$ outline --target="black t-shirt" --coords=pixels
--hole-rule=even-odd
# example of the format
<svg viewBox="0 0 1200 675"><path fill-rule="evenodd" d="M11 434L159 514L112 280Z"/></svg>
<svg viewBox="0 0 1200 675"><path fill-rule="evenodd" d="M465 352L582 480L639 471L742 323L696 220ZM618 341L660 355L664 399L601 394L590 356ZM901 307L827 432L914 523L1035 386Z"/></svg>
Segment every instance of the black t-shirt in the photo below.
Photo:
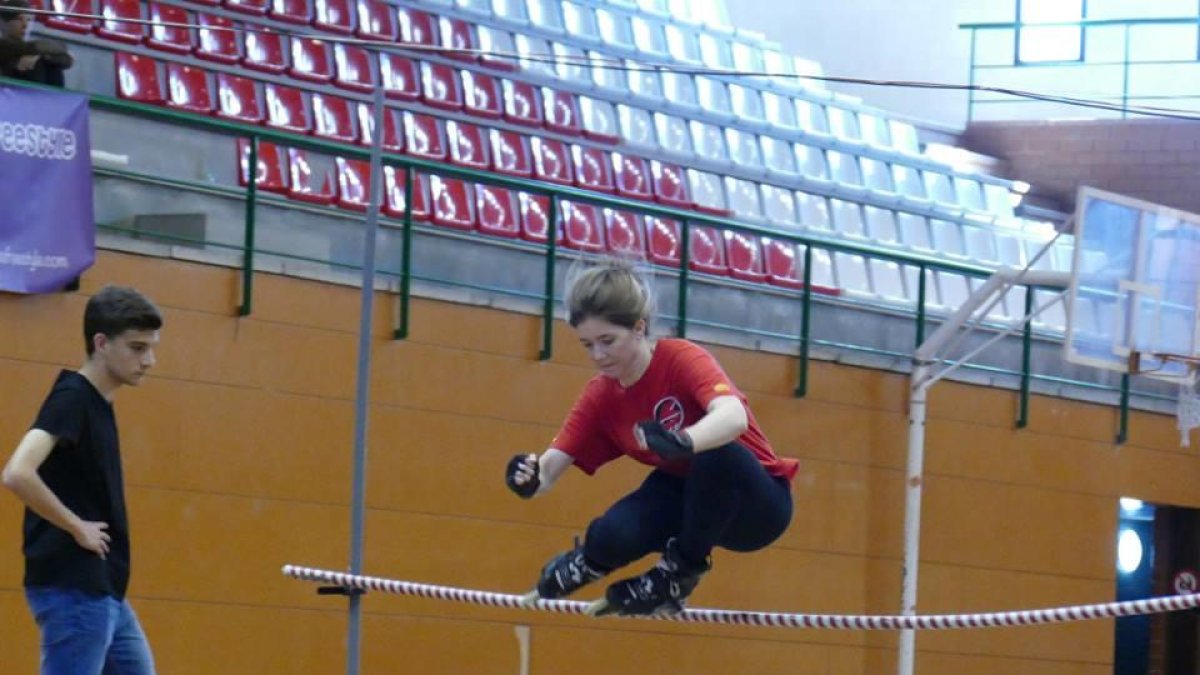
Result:
<svg viewBox="0 0 1200 675"><path fill-rule="evenodd" d="M130 547L117 428L112 406L87 379L78 373L64 370L60 373L33 426L58 438L56 445L39 469L40 477L63 504L84 521L106 521L111 539L106 560L79 546L71 535L26 508L24 522L25 586L71 588L124 599L128 584L130 567Z"/></svg>

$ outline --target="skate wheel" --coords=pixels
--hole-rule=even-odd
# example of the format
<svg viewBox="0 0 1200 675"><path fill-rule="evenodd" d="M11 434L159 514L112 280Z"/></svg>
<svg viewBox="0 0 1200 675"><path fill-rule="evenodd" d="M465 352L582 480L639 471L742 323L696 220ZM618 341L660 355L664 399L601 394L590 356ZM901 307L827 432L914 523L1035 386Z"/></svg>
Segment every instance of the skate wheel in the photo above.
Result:
<svg viewBox="0 0 1200 675"><path fill-rule="evenodd" d="M585 610L585 614L594 617L599 617L614 613L616 612L616 608L612 607L607 600L604 598L591 602Z"/></svg>

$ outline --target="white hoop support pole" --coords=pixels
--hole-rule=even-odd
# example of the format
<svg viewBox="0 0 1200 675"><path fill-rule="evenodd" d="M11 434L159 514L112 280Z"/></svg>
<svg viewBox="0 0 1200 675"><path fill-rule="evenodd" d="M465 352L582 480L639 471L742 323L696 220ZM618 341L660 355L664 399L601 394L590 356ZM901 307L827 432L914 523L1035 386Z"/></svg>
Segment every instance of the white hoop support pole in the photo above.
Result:
<svg viewBox="0 0 1200 675"><path fill-rule="evenodd" d="M822 629L861 630L933 630L1025 626L1152 614L1190 609L1200 606L1200 594L1187 594L1113 603L978 614L893 616L885 615L858 615L794 614L695 608L677 614L652 616L647 618L683 622ZM286 577L364 591L376 591L487 606L584 615L589 603L567 600L541 600L528 604L523 602L521 596L357 575L286 564L281 571Z"/></svg>

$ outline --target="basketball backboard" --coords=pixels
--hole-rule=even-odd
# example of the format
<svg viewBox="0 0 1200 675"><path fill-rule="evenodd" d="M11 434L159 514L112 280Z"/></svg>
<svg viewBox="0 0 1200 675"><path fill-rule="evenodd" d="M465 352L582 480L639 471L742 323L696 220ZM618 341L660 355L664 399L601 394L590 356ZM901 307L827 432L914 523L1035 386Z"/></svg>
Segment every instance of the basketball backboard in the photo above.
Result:
<svg viewBox="0 0 1200 675"><path fill-rule="evenodd" d="M1176 381L1191 382L1195 370L1178 357L1200 356L1197 309L1200 293L1200 216L1094 188L1080 187L1074 219L1075 250L1070 289L1066 351L1067 361L1127 373L1133 356L1135 374Z"/></svg>

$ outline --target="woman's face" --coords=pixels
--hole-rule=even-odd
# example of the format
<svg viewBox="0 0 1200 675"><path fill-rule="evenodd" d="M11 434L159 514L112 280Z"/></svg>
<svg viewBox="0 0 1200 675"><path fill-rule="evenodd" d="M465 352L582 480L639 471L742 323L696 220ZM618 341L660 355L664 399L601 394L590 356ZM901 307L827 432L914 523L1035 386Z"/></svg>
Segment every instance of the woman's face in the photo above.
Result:
<svg viewBox="0 0 1200 675"><path fill-rule="evenodd" d="M600 317L588 317L577 325L575 329L580 342L601 374L622 381L629 381L641 363L643 354L648 345L645 338L645 321L640 319L633 329L611 323Z"/></svg>

